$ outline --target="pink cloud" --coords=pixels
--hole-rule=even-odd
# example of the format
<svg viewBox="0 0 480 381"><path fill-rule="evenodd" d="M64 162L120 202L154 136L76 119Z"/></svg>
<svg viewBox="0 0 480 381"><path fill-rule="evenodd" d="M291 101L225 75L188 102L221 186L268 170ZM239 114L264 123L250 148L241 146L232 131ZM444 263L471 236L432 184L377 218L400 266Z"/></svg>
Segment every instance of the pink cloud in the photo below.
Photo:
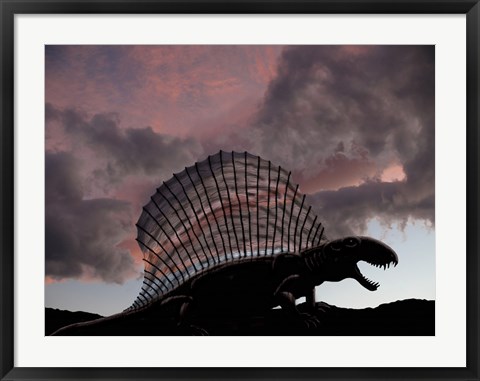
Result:
<svg viewBox="0 0 480 381"><path fill-rule="evenodd" d="M60 107L75 107L93 114L103 112L121 111L122 126L136 128L150 126L156 131L179 136L186 136L196 129L197 124L216 115L222 115L247 99L261 99L266 86L275 73L276 62L282 48L278 46L130 46L108 47L75 46L77 47L47 47L46 101ZM49 65L49 56L52 61L60 54L63 58Z"/></svg>
<svg viewBox="0 0 480 381"><path fill-rule="evenodd" d="M58 283L64 282L66 279L67 278L57 279L49 276L45 276L45 283L46 285Z"/></svg>
<svg viewBox="0 0 480 381"><path fill-rule="evenodd" d="M402 181L406 179L406 174L405 174L403 166L399 164L395 164L388 167L382 172L381 177L381 181L386 182L391 182Z"/></svg>
<svg viewBox="0 0 480 381"><path fill-rule="evenodd" d="M337 152L326 159L325 166L321 166L321 170L313 176L308 178L301 174L298 181L302 190L306 193L315 193L322 190L335 190L346 186L359 185L367 178L371 178L377 171L377 167L375 163L366 158L359 157L349 158L341 152Z"/></svg>

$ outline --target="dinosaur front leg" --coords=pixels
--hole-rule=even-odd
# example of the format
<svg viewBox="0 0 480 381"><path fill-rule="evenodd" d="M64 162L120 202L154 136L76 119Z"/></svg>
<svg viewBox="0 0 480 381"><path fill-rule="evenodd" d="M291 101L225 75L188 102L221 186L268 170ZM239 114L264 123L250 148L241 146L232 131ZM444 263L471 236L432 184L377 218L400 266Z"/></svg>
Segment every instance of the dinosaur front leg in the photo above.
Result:
<svg viewBox="0 0 480 381"><path fill-rule="evenodd" d="M296 298L292 289L296 288L295 286L301 283L301 278L299 274L295 274L287 277L280 283L274 293L274 297L279 303L282 308L287 312L291 314L298 314L299 312L296 306Z"/></svg>
<svg viewBox="0 0 480 381"><path fill-rule="evenodd" d="M307 293L306 298L306 303L307 309L312 311L315 310L316 304L315 291L315 287L312 287L309 293Z"/></svg>
<svg viewBox="0 0 480 381"><path fill-rule="evenodd" d="M305 324L307 328L319 328L320 323L316 316L310 313L300 312L296 305L296 295L303 294L302 290L310 290L310 287L300 275L295 274L287 277L281 282L275 291L274 295L275 299L286 313L290 316L296 319L300 319ZM310 297L313 295L310 292Z"/></svg>
<svg viewBox="0 0 480 381"><path fill-rule="evenodd" d="M286 296L281 297L285 305L287 304L294 305L295 303L295 299L302 296L306 296L306 304L307 310L311 312L315 310L315 284L310 281L308 275L309 271L305 264L305 260L297 255L286 253L277 256L274 260L272 267L273 273L276 279L281 281L280 282L276 292L280 291L293 292L291 296ZM288 307L287 308L292 309L292 307ZM293 303L291 300L293 297Z"/></svg>

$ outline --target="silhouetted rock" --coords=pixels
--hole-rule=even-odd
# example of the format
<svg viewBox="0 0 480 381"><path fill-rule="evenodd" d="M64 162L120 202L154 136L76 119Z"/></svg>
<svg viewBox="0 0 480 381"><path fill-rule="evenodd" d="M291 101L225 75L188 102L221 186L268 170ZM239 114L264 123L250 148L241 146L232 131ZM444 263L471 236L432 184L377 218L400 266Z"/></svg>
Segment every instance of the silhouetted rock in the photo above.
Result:
<svg viewBox="0 0 480 381"><path fill-rule="evenodd" d="M85 312L77 311L79 312L74 312L66 310L62 310L50 308L45 308L45 335L49 335L64 326L76 323L89 321L101 318L103 317L101 315Z"/></svg>
<svg viewBox="0 0 480 381"><path fill-rule="evenodd" d="M211 335L226 335L230 336L241 335L273 335L277 336L296 335L349 336L419 336L428 336L435 335L435 301L410 299L381 305L375 308L357 309L340 308L318 303L315 315L320 322L320 326L316 328L307 328L301 320L287 316L284 311L277 309L270 310L263 315L249 316L216 316L202 312L194 314L191 319L193 327L187 328L179 328L176 324L176 312L167 309L153 308L140 312L116 315L70 326L55 333L59 335L114 336L145 335L149 336L188 335L201 333L200 327L204 329ZM305 304L298 305L301 311L305 310ZM47 319L47 328L54 325ZM55 323L59 322L60 318L56 318Z"/></svg>

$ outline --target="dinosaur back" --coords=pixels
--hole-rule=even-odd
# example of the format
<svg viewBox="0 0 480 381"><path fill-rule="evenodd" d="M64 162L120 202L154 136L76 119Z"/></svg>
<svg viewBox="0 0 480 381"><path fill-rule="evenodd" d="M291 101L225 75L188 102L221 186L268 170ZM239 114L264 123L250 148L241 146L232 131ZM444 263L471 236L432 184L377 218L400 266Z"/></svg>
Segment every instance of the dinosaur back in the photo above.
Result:
<svg viewBox="0 0 480 381"><path fill-rule="evenodd" d="M296 253L311 247L318 246L324 238L322 225L298 188L292 181L290 172L252 154L221 151L185 169L162 184L144 207L137 224L138 235L137 240L144 254L144 284L138 297L130 309L141 308L160 298L195 275L225 263L274 255L284 252Z"/></svg>

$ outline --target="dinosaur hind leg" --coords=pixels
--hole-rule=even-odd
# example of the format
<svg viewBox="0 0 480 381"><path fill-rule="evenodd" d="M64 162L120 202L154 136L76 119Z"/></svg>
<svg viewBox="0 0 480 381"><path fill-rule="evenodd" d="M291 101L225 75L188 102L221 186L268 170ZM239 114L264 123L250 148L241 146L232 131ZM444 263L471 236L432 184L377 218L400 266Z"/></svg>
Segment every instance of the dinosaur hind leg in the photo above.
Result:
<svg viewBox="0 0 480 381"><path fill-rule="evenodd" d="M206 330L193 324L191 320L191 313L193 301L193 297L186 295L180 295L176 296L173 296L166 299L162 302L162 307L173 303L178 305L178 313L176 319L178 328L180 332L184 332L188 335L203 336L209 334Z"/></svg>

